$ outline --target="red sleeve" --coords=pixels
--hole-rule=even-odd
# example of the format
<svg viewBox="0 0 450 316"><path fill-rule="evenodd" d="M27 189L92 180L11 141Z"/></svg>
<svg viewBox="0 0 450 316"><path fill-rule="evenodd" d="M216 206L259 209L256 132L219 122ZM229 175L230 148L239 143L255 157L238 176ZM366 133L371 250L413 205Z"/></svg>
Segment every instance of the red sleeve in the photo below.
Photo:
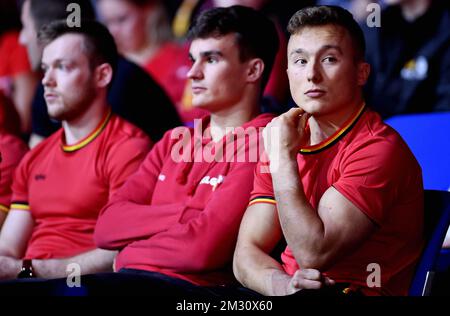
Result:
<svg viewBox="0 0 450 316"><path fill-rule="evenodd" d="M273 185L271 176L269 168L269 164L268 159L266 153L263 154L255 169L255 173L253 187L250 198L249 206L254 204L261 203L266 203L275 204L275 199L273 189Z"/></svg>
<svg viewBox="0 0 450 316"><path fill-rule="evenodd" d="M22 158L28 150L27 146L18 138L7 134L1 133L0 136L0 146L1 158L0 167L0 211L8 211L11 202L11 198L12 192L11 187L13 176L14 171L19 164Z"/></svg>
<svg viewBox="0 0 450 316"><path fill-rule="evenodd" d="M196 217L185 223L177 222L154 238L164 239L166 250L172 253L180 254L170 267L176 270L194 272L204 272L205 270L223 268L224 265L229 264L235 248L239 227L248 202L253 183L255 163L237 163L227 175L223 183L212 196L204 210Z"/></svg>
<svg viewBox="0 0 450 316"><path fill-rule="evenodd" d="M178 213L179 207L170 205L160 206L154 206L150 205L154 188L165 158L169 152L167 149L170 145L168 144L170 137L170 130L159 143L157 143L144 160L138 170L126 180L124 184L111 198L107 205L101 210L100 215L97 221L94 237L96 243L98 247L106 249L118 249L122 248L132 241L137 239L146 238L159 231L151 231L148 226L148 222L162 221L160 224L155 223L154 227L164 227L168 217L176 211ZM157 218L153 215L155 211L161 214ZM167 215L166 217L160 216L163 214ZM158 212L163 209L165 212ZM174 212L170 212L173 208Z"/></svg>
<svg viewBox="0 0 450 316"><path fill-rule="evenodd" d="M420 168L411 153L405 149L402 143L380 139L376 139L369 143L366 142L362 145L353 147L346 155L341 163L340 172L341 176L336 182L332 184L335 188L377 224L381 225L389 212L391 208L385 206L393 205L404 188L407 183L421 181L421 173Z"/></svg>

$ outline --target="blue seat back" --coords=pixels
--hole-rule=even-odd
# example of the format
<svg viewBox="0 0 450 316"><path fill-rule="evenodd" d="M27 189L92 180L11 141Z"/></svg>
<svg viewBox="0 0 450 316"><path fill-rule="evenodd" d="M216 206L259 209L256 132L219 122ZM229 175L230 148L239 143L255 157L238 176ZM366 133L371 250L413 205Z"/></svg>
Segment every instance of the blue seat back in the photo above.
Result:
<svg viewBox="0 0 450 316"><path fill-rule="evenodd" d="M416 271L411 284L409 292L409 296L422 296L429 295L431 287L433 275L436 270L443 241L450 223L450 192L445 191L425 190L424 225L424 230L425 246L416 268Z"/></svg>

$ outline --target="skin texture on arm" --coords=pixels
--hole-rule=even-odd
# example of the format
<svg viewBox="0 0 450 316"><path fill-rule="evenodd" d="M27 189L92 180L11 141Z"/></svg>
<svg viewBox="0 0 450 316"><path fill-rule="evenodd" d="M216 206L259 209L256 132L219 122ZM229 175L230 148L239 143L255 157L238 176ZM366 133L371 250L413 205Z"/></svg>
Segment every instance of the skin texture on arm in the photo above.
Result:
<svg viewBox="0 0 450 316"><path fill-rule="evenodd" d="M286 274L280 264L273 258L269 254L280 240L282 236L282 232L279 223L275 206L271 204L260 203L250 206L247 210L241 224L233 262L233 270L236 277L241 284L258 292L264 295L277 296L290 295L302 289L318 289L325 285L331 285L335 282L328 278L324 278L318 270L312 269L297 270L293 276Z"/></svg>
<svg viewBox="0 0 450 316"><path fill-rule="evenodd" d="M34 220L29 211L18 210L12 209L8 215L0 235L0 279L11 279L16 277L20 270L22 265L22 258L25 253L26 247L34 226ZM79 264L83 274L112 271L112 265L116 252L98 249L97 249L69 258L40 260L31 260L35 274L39 277L50 278L64 277L68 275L67 266L71 263L75 263Z"/></svg>
<svg viewBox="0 0 450 316"><path fill-rule="evenodd" d="M32 260L33 270L38 277L45 278L55 278L66 277L71 271L68 266L73 263L78 264L79 265L81 274L90 274L104 272L113 272L113 261L117 252L100 249L95 249L69 258L56 259L38 260L36 259Z"/></svg>
<svg viewBox="0 0 450 316"><path fill-rule="evenodd" d="M8 214L1 231L0 236L0 280L8 279L12 279L16 277L20 270L22 265L21 259L25 252L27 244L33 230L34 222L30 212L21 210L11 209Z"/></svg>
<svg viewBox="0 0 450 316"><path fill-rule="evenodd" d="M299 177L296 157L301 145L305 143L305 125L309 115L302 115L302 109L292 109L286 113L275 119L267 126L264 132L265 148L269 156L275 197L277 201L279 219L285 238L301 268L315 268L323 271L328 268L341 256L356 248L367 239L377 226L359 209L333 187L328 188L323 195L316 211L310 204L306 197ZM277 129L282 136L278 152L274 152L274 148L269 141L271 129Z"/></svg>

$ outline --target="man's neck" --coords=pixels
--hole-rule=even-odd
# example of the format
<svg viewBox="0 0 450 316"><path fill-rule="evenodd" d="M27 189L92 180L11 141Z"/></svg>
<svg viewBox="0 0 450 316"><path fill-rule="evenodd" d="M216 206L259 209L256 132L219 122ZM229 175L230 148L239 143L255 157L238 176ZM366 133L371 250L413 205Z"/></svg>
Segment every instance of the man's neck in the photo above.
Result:
<svg viewBox="0 0 450 316"><path fill-rule="evenodd" d="M356 113L363 103L363 100L359 99L355 102L350 103L352 104L344 107L338 112L329 115L319 116L321 117L313 116L310 117L308 122L310 130L310 139L308 145L312 146L320 143L327 139L331 136L337 131L342 128L345 122Z"/></svg>
<svg viewBox="0 0 450 316"><path fill-rule="evenodd" d="M241 126L247 122L251 120L260 114L260 110L259 98L254 98L256 99L250 102L245 101L240 103L235 106L226 109L222 111L218 111L211 114L211 119L210 123L211 135L213 141L217 142L225 136L226 132L230 130L230 128L235 128Z"/></svg>
<svg viewBox="0 0 450 316"><path fill-rule="evenodd" d="M62 126L64 130L65 140L66 145L72 145L77 143L86 137L95 130L105 116L108 109L107 103L103 102L98 104L91 104L88 110L74 120L66 121L62 121Z"/></svg>

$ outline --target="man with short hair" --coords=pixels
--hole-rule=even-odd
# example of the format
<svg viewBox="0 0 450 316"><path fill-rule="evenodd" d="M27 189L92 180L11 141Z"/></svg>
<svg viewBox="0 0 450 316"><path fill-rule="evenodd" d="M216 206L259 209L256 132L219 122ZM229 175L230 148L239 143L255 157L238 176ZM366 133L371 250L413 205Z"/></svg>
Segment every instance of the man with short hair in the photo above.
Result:
<svg viewBox="0 0 450 316"><path fill-rule="evenodd" d="M241 225L234 257L234 271L237 278L243 285L265 295L287 295L299 292L307 284L319 289L328 283L324 277L329 277L339 284L335 293L357 293L367 295L406 295L422 247L423 205L423 191L420 167L407 146L398 134L382 122L380 116L367 108L362 97L362 88L369 74L369 66L364 60L364 38L361 30L349 12L339 7L321 6L300 10L291 18L288 28L291 35L288 46L288 74L292 95L298 106L272 121L264 131L264 143L269 162L263 160L257 168L254 186L250 202ZM281 257L282 265L268 254L284 236L287 246ZM366 283L374 269L380 272L374 279L380 282ZM304 271L311 268L319 270L309 274ZM270 173L260 173L266 166Z"/></svg>
<svg viewBox="0 0 450 316"><path fill-rule="evenodd" d="M112 111L140 128L154 141L158 141L166 131L182 124L175 108L164 91L143 69L119 56L117 68L112 81L111 88L108 93L108 103L111 107ZM94 10L89 0L26 0L23 4L21 18L23 26L20 37L22 45L26 46L33 68L38 71L42 54L42 48L37 39L37 34L41 27L52 21L66 19L72 13L67 11L68 4L75 4L79 6L80 20L95 20ZM60 128L60 123L53 120L48 115L45 101L43 97L43 86L39 85L36 92L32 110L32 136L30 140L30 148L34 146Z"/></svg>
<svg viewBox="0 0 450 316"><path fill-rule="evenodd" d="M18 277L31 277L54 278L67 276L69 264L76 263L81 274L111 270L115 252L95 248L93 233L98 214L113 193L117 191L128 176L136 170L150 148L151 142L144 132L112 113L107 102L107 92L110 85L117 60L117 51L113 38L102 24L91 21L82 21L81 27L69 28L64 21L54 21L39 32L43 45L42 69L44 74L43 83L49 116L62 122L62 128L28 153L17 168L12 188L12 203L0 235L0 279L12 279Z"/></svg>
<svg viewBox="0 0 450 316"><path fill-rule="evenodd" d="M273 23L259 12L239 5L227 8L216 8L201 14L192 28L190 33L192 40L190 51L192 66L188 74L192 87L194 106L209 111L211 115L196 123L194 128L179 128L167 133L147 157L139 169L124 185L101 212L94 235L98 248L120 251L115 261L115 270L120 272L102 279L89 293L116 293L153 294L184 295L209 293L203 286L225 290L218 285L230 285L235 283L231 270L231 261L240 222L252 187L254 170L259 152L260 131L274 117L269 114L260 114L259 109L262 93L267 82L278 47L278 37ZM84 279L89 285L90 278Z"/></svg>

